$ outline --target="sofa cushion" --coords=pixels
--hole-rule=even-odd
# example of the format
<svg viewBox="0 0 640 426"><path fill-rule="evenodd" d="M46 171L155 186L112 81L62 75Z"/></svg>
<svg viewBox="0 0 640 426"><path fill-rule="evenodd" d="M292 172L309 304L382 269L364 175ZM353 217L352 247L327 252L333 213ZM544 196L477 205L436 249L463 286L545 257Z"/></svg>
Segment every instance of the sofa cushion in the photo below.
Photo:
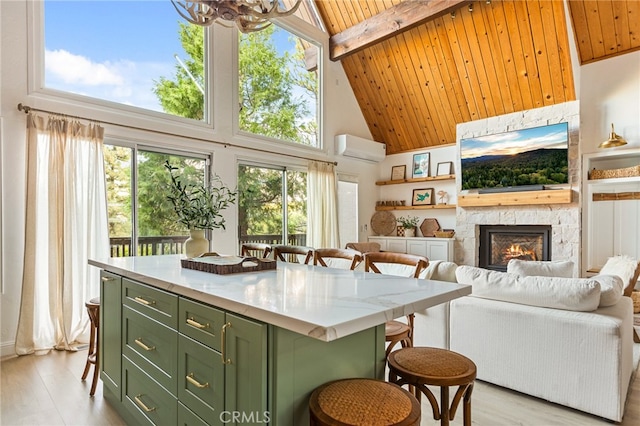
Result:
<svg viewBox="0 0 640 426"><path fill-rule="evenodd" d="M616 275L607 275L599 274L591 278L599 283L601 291L599 307L613 306L619 301L623 294L624 288L624 283L620 277Z"/></svg>
<svg viewBox="0 0 640 426"><path fill-rule="evenodd" d="M472 285L472 296L534 306L577 311L592 311L598 308L600 301L600 285L596 280L590 279L550 277L531 276L525 277L514 274L488 270L470 266L459 266L456 270L456 276L458 283Z"/></svg>
<svg viewBox="0 0 640 426"><path fill-rule="evenodd" d="M558 261L525 261L517 259L511 259L507 265L507 272L525 276L538 276L555 277L572 278L573 276L574 263L570 260Z"/></svg>

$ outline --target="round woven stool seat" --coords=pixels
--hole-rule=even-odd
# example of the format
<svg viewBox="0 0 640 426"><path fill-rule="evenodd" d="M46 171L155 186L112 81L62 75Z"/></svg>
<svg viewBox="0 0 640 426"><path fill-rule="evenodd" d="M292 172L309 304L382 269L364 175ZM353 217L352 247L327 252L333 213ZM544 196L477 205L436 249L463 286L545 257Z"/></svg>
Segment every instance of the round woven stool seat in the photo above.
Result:
<svg viewBox="0 0 640 426"><path fill-rule="evenodd" d="M405 390L394 384L379 380L354 378L355 379L345 379L329 382L315 389L310 398L309 405L311 425L365 425L369 426L382 425L420 425L420 406L415 397Z"/></svg>
<svg viewBox="0 0 640 426"><path fill-rule="evenodd" d="M425 347L412 347L398 350L393 352L388 356L389 374L389 382L413 387L418 401L423 393L428 399L432 405L434 419L441 420L441 424L446 425L454 418L459 401L464 400L464 425L471 425L471 395L477 370L473 361L458 353L444 349ZM432 392L428 389L428 385L441 387L441 403L439 404ZM458 386L458 389L451 403L449 403L449 386Z"/></svg>

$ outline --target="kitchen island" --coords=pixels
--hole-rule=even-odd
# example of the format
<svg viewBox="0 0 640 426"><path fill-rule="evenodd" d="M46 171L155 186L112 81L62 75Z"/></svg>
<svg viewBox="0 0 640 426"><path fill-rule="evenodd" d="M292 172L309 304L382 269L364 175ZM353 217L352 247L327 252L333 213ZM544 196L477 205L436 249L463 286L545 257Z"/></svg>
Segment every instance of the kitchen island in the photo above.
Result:
<svg viewBox="0 0 640 426"><path fill-rule="evenodd" d="M102 268L100 341L101 349L101 375L104 395L130 423L150 422L158 424L248 424L294 425L308 424L307 402L310 392L322 383L344 377L384 377L384 322L469 294L472 289L465 285L279 262L275 270L225 275L219 275L182 268L179 255L117 258L91 260L90 264Z"/></svg>

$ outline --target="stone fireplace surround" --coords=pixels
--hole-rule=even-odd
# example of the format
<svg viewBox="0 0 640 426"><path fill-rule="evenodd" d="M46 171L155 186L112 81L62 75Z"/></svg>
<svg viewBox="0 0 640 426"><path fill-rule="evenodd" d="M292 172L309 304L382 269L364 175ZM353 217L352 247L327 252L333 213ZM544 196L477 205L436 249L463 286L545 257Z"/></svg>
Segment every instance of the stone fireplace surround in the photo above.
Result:
<svg viewBox="0 0 640 426"><path fill-rule="evenodd" d="M552 260L570 260L574 262L574 276L579 276L581 258L580 253L581 240L580 179L579 124L579 101L566 103L459 124L457 128L457 141L463 138L482 136L520 129L557 123L565 121L569 123L569 185L572 190L572 202L568 204L551 204L483 207L456 207L456 231L455 260L457 264L478 266L480 225L550 225L552 229L551 248ZM458 189L461 185L459 172L456 181ZM460 161L458 157L457 166L459 171Z"/></svg>

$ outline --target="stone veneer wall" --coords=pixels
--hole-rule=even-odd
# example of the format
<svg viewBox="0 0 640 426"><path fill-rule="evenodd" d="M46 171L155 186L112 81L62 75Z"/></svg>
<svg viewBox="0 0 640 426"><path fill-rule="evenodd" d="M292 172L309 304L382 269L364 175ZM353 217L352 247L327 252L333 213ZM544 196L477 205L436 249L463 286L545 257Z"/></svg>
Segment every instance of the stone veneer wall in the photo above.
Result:
<svg viewBox="0 0 640 426"><path fill-rule="evenodd" d="M575 265L574 276L578 276L580 269L581 226L580 191L581 167L579 141L579 101L566 103L459 124L457 128L457 144L461 139L487 135L563 122L569 122L569 184L572 190L572 202L568 204L480 207L457 207L456 218L455 263L477 266L479 247L479 225L552 225L551 260L573 260ZM461 177L458 172L457 181L457 188L461 188ZM460 163L458 158L458 171Z"/></svg>

